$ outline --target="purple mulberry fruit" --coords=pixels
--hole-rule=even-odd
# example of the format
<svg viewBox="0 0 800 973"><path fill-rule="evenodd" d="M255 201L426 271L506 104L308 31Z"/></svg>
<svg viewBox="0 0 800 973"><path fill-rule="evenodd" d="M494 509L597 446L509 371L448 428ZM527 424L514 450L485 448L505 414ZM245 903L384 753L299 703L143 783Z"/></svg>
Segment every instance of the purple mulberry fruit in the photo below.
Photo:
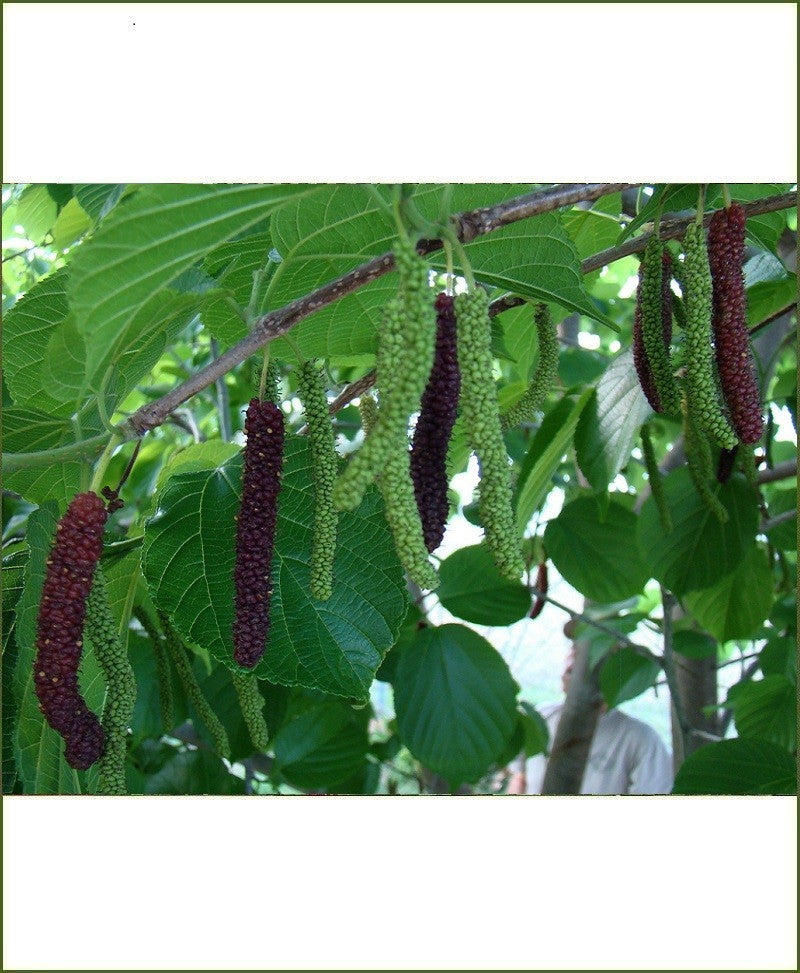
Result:
<svg viewBox="0 0 800 973"><path fill-rule="evenodd" d="M721 484L726 483L731 477L734 467L738 451L738 445L730 449L722 449L719 455L716 475L717 481Z"/></svg>
<svg viewBox="0 0 800 973"><path fill-rule="evenodd" d="M41 709L49 725L65 739L65 761L73 768L84 771L100 758L104 749L104 732L98 718L87 706L79 690L78 675L83 643L83 632L87 602L96 568L102 552L104 527L109 513L101 498L94 493L88 492L76 495L58 524L54 544L48 558L39 611L34 669L34 682Z"/></svg>
<svg viewBox="0 0 800 973"><path fill-rule="evenodd" d="M548 569L547 562L543 561L539 565L537 570L536 587L538 593L528 616L531 619L536 619L541 613L547 601L548 585Z"/></svg>
<svg viewBox="0 0 800 973"><path fill-rule="evenodd" d="M708 238L708 250L713 286L713 326L717 363L722 391L729 410L732 424L742 443L751 444L760 440L763 430L763 423L759 390L746 322L746 300L742 267L744 258L746 216L739 203L733 203L729 208L717 211L710 222Z"/></svg>
<svg viewBox="0 0 800 973"><path fill-rule="evenodd" d="M437 316L435 356L429 379L421 400L421 407L413 438L410 457L410 469L426 547L430 554L442 543L449 511L446 463L449 440L457 415L461 381L457 355L456 322L453 297L440 293L436 299L435 305Z"/></svg>
<svg viewBox="0 0 800 973"><path fill-rule="evenodd" d="M644 306L647 287L645 280L651 260L643 260L640 266L633 331L633 354L635 366L643 392L654 411L658 413L665 411L658 390L655 376L646 351L643 329ZM669 372L669 353L672 336L672 294L671 290L672 268L671 254L664 248L661 258L662 268L660 295L660 318L664 349L664 371ZM668 387L672 388L672 383L668 382Z"/></svg>
<svg viewBox="0 0 800 973"><path fill-rule="evenodd" d="M277 500L280 487L284 439L284 419L280 408L275 403L254 398L249 403L245 419L246 445L244 451L241 503L237 521L234 579L235 587L235 614L233 626L234 659L242 668L252 669L264 654L269 627L270 600L272 592L271 569L277 518Z"/></svg>

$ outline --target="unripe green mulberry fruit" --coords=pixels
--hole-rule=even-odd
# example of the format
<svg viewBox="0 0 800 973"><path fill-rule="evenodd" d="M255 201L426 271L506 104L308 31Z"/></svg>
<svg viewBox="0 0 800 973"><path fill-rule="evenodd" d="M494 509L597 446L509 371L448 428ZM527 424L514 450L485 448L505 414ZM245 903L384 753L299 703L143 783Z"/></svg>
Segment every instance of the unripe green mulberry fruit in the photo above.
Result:
<svg viewBox="0 0 800 973"><path fill-rule="evenodd" d="M682 404L684 441L684 447L689 471L699 496L705 505L722 524L728 521L728 513L711 485L713 475L711 449L704 430L694 420L690 407L684 397Z"/></svg>
<svg viewBox="0 0 800 973"><path fill-rule="evenodd" d="M453 297L442 293L436 298L437 330L434 363L422 398L420 411L414 431L411 450L411 473L427 551L432 552L442 543L449 513L447 469L446 465L449 440L457 417L460 388L460 371L458 366L456 328Z"/></svg>
<svg viewBox="0 0 800 973"><path fill-rule="evenodd" d="M746 300L743 272L746 215L740 204L732 203L730 207L716 212L710 223L708 239L708 253L713 285L713 326L717 362L722 390L736 433L744 444L755 444L761 437L763 430L760 395L746 321Z"/></svg>
<svg viewBox="0 0 800 973"><path fill-rule="evenodd" d="M648 321L648 329L652 329L656 319L656 309L644 305L655 299L656 281L647 277L653 274L653 265L659 240L651 241L653 251L646 251L640 267L633 330L633 358L640 384L647 399L654 411L660 413L665 411L645 345L644 320ZM672 294L671 290L672 262L669 252L661 246L660 294L658 313L660 317L660 343L657 348L661 371L660 378L662 385L667 372L667 393L670 397L670 404L676 406L678 400L673 375L673 363L669 360L672 334ZM650 331L650 340L655 342L655 336ZM663 360L666 356L666 366Z"/></svg>
<svg viewBox="0 0 800 973"><path fill-rule="evenodd" d="M458 296L455 303L458 334L458 354L462 380L461 404L470 443L477 455L480 467L479 510L489 548L500 573L510 580L519 581L524 569L512 504L511 475L499 417L497 392L492 373L491 324L488 312L488 297L484 289L478 289Z"/></svg>
<svg viewBox="0 0 800 973"><path fill-rule="evenodd" d="M396 245L395 256L400 285L397 299L390 300L385 308L378 336L377 367L377 383L381 398L380 414L376 426L347 465L334 487L334 502L338 510L354 510L361 501L365 490L382 469L390 451L397 446L401 432L406 439L409 417L419 411L421 399L433 364L436 330L436 316L433 293L428 283L428 266L409 242L401 241Z"/></svg>
<svg viewBox="0 0 800 973"><path fill-rule="evenodd" d="M641 324L641 341L654 388L655 396L649 390L641 370L640 380L650 403L656 411L671 414L679 413L680 407L680 398L674 375L674 368L670 354L670 346L672 327L672 305L669 284L671 277L671 259L665 264L664 245L660 239L652 237L646 246L640 270L640 282L637 294L637 311ZM634 327L634 357L636 362L637 352L637 323L635 318Z"/></svg>
<svg viewBox="0 0 800 973"><path fill-rule="evenodd" d="M104 527L108 516L106 505L94 492L76 494L57 526L55 540L49 555L39 610L36 641L37 649L33 670L35 690L47 723L66 741L65 760L74 769L85 770L98 760L104 749L104 732L98 718L87 706L79 691L78 674L82 651L86 605L96 568L102 552Z"/></svg>
<svg viewBox="0 0 800 973"><path fill-rule="evenodd" d="M269 740L268 729L263 714L265 701L259 690L257 675L250 673L241 673L233 672L232 678L239 700L242 713L253 745L256 752L263 753L268 748Z"/></svg>
<svg viewBox="0 0 800 973"><path fill-rule="evenodd" d="M535 371L529 382L528 388L520 400L511 407L502 417L502 428L506 430L526 421L533 421L535 414L539 411L555 380L557 373L559 350L557 332L552 320L548 306L542 303L535 306L534 317L538 335L539 347L538 359Z"/></svg>
<svg viewBox="0 0 800 973"><path fill-rule="evenodd" d="M87 603L86 628L107 683L102 720L106 743L99 765L99 792L108 795L125 795L127 791L125 775L128 730L131 723L136 697L136 681L127 653L120 639L115 621L111 611L102 571L98 567Z"/></svg>
<svg viewBox="0 0 800 973"><path fill-rule="evenodd" d="M303 364L300 369L299 395L304 406L312 461L312 478L314 493L314 516L315 520L310 569L310 591L317 600L325 601L331 597L333 583L333 567L336 545L338 515L333 503L333 487L336 479L338 460L333 429L329 414L327 398L321 375L316 363L312 361Z"/></svg>
<svg viewBox="0 0 800 973"><path fill-rule="evenodd" d="M186 694L200 718L207 728L212 738L216 752L224 758L230 758L230 745L226 730L206 698L195 676L187 650L165 613L158 613L164 634L166 646Z"/></svg>
<svg viewBox="0 0 800 973"><path fill-rule="evenodd" d="M168 731L174 727L174 716L172 682L169 661L162 639L161 634L146 611L139 607L137 611L137 617L142 627L150 639L155 658L161 718L164 731Z"/></svg>
<svg viewBox="0 0 800 973"><path fill-rule="evenodd" d="M661 474L657 463L649 427L644 424L641 429L642 452L651 492L657 507L662 527L665 533L670 533L673 527L670 509L665 496Z"/></svg>
<svg viewBox="0 0 800 973"><path fill-rule="evenodd" d="M737 438L721 409L717 388L711 332L712 288L708 259L702 226L694 224L687 228L684 241L685 256L682 276L686 317L685 334L685 360L688 402L692 420L726 450L736 446Z"/></svg>
<svg viewBox="0 0 800 973"><path fill-rule="evenodd" d="M430 563L410 473L410 458L407 436L401 431L390 449L378 479L378 485L384 501L385 516L394 540L396 552L403 567L414 582L422 589L431 590L438 586L438 576ZM375 410L374 401L370 396L363 396L361 400L362 418L366 428L380 426L381 413Z"/></svg>

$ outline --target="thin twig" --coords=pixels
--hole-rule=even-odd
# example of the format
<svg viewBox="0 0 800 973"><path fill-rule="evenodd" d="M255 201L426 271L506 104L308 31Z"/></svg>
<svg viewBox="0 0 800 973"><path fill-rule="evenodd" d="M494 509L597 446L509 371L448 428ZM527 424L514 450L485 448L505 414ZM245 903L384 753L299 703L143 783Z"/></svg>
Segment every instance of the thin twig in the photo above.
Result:
<svg viewBox="0 0 800 973"><path fill-rule="evenodd" d="M763 533L781 524L789 521L797 517L797 509L792 509L781 513L769 519L762 521L759 527L759 532Z"/></svg>
<svg viewBox="0 0 800 973"><path fill-rule="evenodd" d="M789 460L778 464L771 468L764 469L757 474L757 480L758 484L764 484L794 477L797 475L797 460Z"/></svg>
<svg viewBox="0 0 800 973"><path fill-rule="evenodd" d="M612 627L569 607L553 598L550 594L534 586L529 586L529 591L533 596L544 600L570 615L572 619L586 624L612 636L618 642L626 647L661 666L662 662L661 657L633 641Z"/></svg>

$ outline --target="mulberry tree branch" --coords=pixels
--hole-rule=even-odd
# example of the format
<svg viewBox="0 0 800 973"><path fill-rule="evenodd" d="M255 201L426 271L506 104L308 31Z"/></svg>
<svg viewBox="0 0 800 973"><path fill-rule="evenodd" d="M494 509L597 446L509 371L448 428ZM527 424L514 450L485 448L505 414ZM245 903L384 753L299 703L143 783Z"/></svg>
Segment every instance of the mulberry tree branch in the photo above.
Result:
<svg viewBox="0 0 800 973"><path fill-rule="evenodd" d="M262 316L254 325L249 334L217 359L165 395L141 407L128 418L127 426L132 435L140 435L162 423L175 408L240 364L270 341L284 334L300 321L316 311L390 272L394 267L394 254L390 252L370 260L344 275L279 309ZM627 187L622 183L592 183L555 186L517 197L495 206L460 214L454 218L457 237L467 242L511 223L583 201L591 201ZM441 240L422 240L417 248L424 255L442 248Z"/></svg>

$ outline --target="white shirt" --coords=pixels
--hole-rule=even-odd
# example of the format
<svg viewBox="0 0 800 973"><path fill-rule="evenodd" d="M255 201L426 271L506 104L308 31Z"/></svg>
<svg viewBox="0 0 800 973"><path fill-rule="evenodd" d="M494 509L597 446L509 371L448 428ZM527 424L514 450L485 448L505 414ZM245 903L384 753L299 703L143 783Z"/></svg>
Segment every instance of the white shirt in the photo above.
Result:
<svg viewBox="0 0 800 973"><path fill-rule="evenodd" d="M615 709L600 715L592 744L581 788L581 794L611 795L616 794L669 794L673 784L672 758L654 728ZM547 758L543 755L537 755L526 760L526 794L540 794L544 780ZM549 747L554 742L563 704L550 704L538 708L548 725L550 736Z"/></svg>

